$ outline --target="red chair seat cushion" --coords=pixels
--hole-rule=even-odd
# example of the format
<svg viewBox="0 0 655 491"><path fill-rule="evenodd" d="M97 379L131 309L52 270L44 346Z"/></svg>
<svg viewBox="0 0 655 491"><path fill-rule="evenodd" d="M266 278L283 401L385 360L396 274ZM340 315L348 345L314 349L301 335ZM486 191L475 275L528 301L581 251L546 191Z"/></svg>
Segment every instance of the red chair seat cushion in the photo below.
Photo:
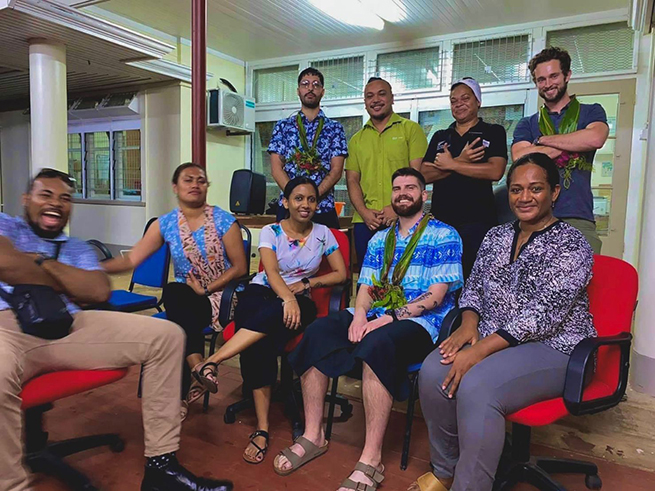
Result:
<svg viewBox="0 0 655 491"><path fill-rule="evenodd" d="M543 426L551 424L563 417L569 415L564 403L564 399L560 397L537 403L509 415L506 419L511 422L533 427L534 426ZM602 382L598 381L592 381L583 393L583 400L586 401L606 397L613 394L615 389Z"/></svg>
<svg viewBox="0 0 655 491"><path fill-rule="evenodd" d="M30 380L25 384L21 393L22 403L22 408L26 409L45 404L115 382L126 376L128 368L111 370L81 370L53 372L38 376Z"/></svg>

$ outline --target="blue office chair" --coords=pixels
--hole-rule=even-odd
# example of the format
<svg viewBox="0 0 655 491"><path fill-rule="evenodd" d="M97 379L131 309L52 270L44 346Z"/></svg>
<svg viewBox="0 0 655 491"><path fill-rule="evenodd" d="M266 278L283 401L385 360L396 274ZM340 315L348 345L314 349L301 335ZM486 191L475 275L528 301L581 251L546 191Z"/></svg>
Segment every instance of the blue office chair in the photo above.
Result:
<svg viewBox="0 0 655 491"><path fill-rule="evenodd" d="M124 312L135 312L155 308L160 312L163 310L160 307L163 300L161 293L159 298L151 295L145 295L133 292L134 285L140 285L163 289L168 281L170 262L170 251L165 243L153 254L149 257L134 270L130 283L129 290L113 290L109 302L114 310ZM144 235L152 223L157 219L152 217L145 226Z"/></svg>
<svg viewBox="0 0 655 491"><path fill-rule="evenodd" d="M239 226L242 232L244 249L246 254L247 269L248 273L250 269L250 264L252 244L252 235L249 229L239 223ZM210 326L208 326L203 330L203 334L205 337L205 341L210 343L209 350L209 357L215 352L217 338L219 333ZM204 397L203 404L203 411L207 413L209 401L209 392L207 392ZM153 315L154 318L167 319L166 313L165 311L161 311ZM141 391L141 378L139 381L139 398Z"/></svg>

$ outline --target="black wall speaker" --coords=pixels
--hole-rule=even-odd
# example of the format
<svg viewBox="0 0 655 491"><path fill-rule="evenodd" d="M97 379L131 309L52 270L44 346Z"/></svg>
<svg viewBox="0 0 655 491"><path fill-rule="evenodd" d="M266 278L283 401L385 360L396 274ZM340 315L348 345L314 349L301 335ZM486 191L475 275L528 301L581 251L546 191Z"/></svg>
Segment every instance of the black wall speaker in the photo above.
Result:
<svg viewBox="0 0 655 491"><path fill-rule="evenodd" d="M256 173L246 169L240 169L233 172L230 190L230 210L232 213L249 214L264 214L266 196L266 183L264 174Z"/></svg>

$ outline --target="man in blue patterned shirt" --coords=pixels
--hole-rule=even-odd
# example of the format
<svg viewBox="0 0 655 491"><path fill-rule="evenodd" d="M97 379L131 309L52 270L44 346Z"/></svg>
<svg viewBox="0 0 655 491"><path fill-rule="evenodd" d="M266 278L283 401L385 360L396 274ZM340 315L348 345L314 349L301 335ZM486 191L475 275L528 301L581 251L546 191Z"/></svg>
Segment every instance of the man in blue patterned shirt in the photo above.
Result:
<svg viewBox="0 0 655 491"><path fill-rule="evenodd" d="M286 474L327 450L328 445L322 425L323 405L329 377L337 377L362 366L362 388L366 420L366 439L362 453L354 470L340 486L350 489L376 488L382 478L382 444L393 401L406 399L410 393L407 372L408 365L420 363L434 348L444 316L455 306L455 293L462 285L462 242L454 228L424 214L423 205L427 198L424 178L418 170L406 166L393 173L391 201L393 209L398 218L388 229L377 232L369 242L359 279L360 286L354 309L347 309L317 320L307 327L302 340L288 358L291 365L301 377L305 416L305 432L294 445L284 450L274 463L278 473Z"/></svg>
<svg viewBox="0 0 655 491"><path fill-rule="evenodd" d="M321 197L313 221L334 228L339 228L339 222L335 207L333 188L342 176L345 158L348 154L345 133L342 125L338 122L327 118L320 108L320 101L325 93L323 73L311 67L302 71L298 77L298 94L301 104L300 111L285 119L278 121L274 128L268 149L271 159L271 174L282 191L288 181L299 175L306 175L316 183ZM304 152L314 151L320 159L319 169L303 169L298 165L297 156L299 151ZM286 211L282 205L282 192L278 204L277 220L285 219Z"/></svg>
<svg viewBox="0 0 655 491"><path fill-rule="evenodd" d="M138 365L143 366L143 390L142 409L147 462L141 491L163 489L180 491L201 489L219 491L232 490L232 483L196 477L178 463L175 454L179 447L181 422L180 413L181 373L185 339L183 331L174 323L142 315L92 310L82 311L79 306L106 302L110 295L110 283L91 247L81 240L66 236L63 231L71 212L73 181L68 175L53 169L43 169L33 180L24 196L25 218L14 218L0 213L0 288L11 295L16 285L46 285L59 293L73 319L69 334L59 339L46 339L25 333L7 302L0 299L0 448L0 490L24 491L31 488L23 460L21 401L22 386L33 377L50 371L109 369Z"/></svg>

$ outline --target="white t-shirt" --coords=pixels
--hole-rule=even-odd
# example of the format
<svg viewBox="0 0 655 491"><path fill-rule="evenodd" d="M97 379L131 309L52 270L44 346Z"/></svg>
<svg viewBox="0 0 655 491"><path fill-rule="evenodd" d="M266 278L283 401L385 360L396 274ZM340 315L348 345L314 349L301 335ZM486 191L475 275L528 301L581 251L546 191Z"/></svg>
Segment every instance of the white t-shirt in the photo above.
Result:
<svg viewBox="0 0 655 491"><path fill-rule="evenodd" d="M280 274L287 285L293 284L304 278L309 278L315 275L319 268L323 257L334 253L338 248L338 243L329 228L321 224L313 224L313 228L307 237L301 240L293 239L288 237L279 223L264 226L260 234L260 242L258 248L267 248L272 250L276 253ZM253 277L252 283L258 284L270 287L265 270Z"/></svg>

